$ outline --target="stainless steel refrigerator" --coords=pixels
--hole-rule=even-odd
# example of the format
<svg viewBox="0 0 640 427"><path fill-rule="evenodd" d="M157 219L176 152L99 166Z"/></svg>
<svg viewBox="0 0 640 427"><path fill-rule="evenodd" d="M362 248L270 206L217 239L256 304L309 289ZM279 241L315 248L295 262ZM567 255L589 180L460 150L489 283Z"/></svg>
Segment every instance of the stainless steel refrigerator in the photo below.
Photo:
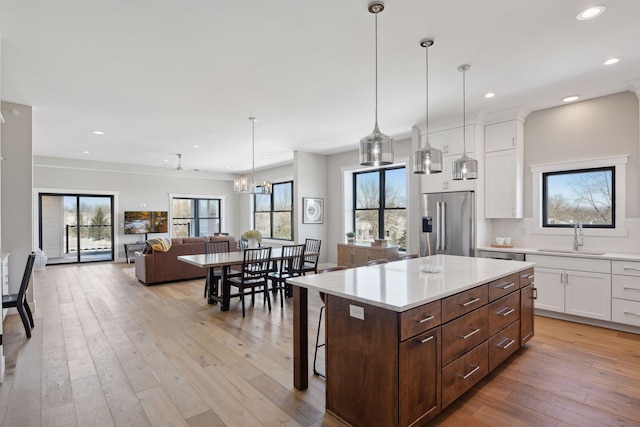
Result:
<svg viewBox="0 0 640 427"><path fill-rule="evenodd" d="M475 193L470 191L422 194L420 202L420 214L422 218L420 241L420 255L425 256L439 254L470 256L475 256Z"/></svg>

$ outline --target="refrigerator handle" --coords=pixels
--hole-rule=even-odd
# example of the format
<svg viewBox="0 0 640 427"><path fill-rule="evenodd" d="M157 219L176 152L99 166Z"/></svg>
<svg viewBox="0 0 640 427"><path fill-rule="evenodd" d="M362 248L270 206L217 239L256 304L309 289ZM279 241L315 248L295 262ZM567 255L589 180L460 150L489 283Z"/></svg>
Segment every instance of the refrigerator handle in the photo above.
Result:
<svg viewBox="0 0 640 427"><path fill-rule="evenodd" d="M440 248L440 236L441 230L440 232L441 216L440 207L442 202L436 202L436 225L435 229L436 235L436 252L441 249Z"/></svg>
<svg viewBox="0 0 640 427"><path fill-rule="evenodd" d="M446 225L445 221L446 215L446 202L441 202L441 248L443 251L446 250Z"/></svg>

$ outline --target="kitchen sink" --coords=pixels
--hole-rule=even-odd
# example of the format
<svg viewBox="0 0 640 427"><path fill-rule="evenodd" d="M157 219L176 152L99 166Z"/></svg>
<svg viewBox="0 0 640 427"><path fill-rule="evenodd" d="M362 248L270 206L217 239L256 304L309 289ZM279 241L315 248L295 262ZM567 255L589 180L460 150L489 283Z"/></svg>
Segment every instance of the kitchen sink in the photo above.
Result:
<svg viewBox="0 0 640 427"><path fill-rule="evenodd" d="M569 254L596 255L602 255L606 254L604 252L590 251L575 251L571 250L553 249L538 249L536 250L540 252L557 253Z"/></svg>

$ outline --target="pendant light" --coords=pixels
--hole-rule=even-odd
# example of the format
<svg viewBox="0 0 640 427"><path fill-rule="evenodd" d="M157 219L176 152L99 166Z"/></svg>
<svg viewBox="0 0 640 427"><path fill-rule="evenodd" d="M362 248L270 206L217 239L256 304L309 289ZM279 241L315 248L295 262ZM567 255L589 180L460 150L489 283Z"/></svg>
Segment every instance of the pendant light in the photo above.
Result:
<svg viewBox="0 0 640 427"><path fill-rule="evenodd" d="M254 117L249 117L249 119L252 123L252 169L251 182L248 176L244 176L234 180L234 192L238 193L255 194L263 194L270 195L272 192L272 183L266 179L262 181L261 185L258 185L255 179L255 121L258 120Z"/></svg>
<svg viewBox="0 0 640 427"><path fill-rule="evenodd" d="M442 152L438 149L431 147L428 134L429 133L428 94L429 90L428 79L429 70L428 65L428 50L434 43L433 39L427 38L420 41L420 46L425 47L426 57L426 125L425 134L426 138L424 147L416 151L414 157L413 172L417 174L433 174L442 172Z"/></svg>
<svg viewBox="0 0 640 427"><path fill-rule="evenodd" d="M466 93L465 80L465 73L470 69L470 65L462 65L458 67L458 71L461 71L463 76L463 125L462 129L463 133L463 155L452 163L452 180L463 180L478 179L478 164L477 160L470 158L466 153L466 131L465 127L466 123L466 108L465 97Z"/></svg>
<svg viewBox="0 0 640 427"><path fill-rule="evenodd" d="M378 61L377 57L378 51L377 44L377 15L384 10L384 3L380 1L372 1L368 6L369 12L375 14L375 124L373 132L360 140L360 148L359 150L360 164L366 166L380 166L392 164L394 160L393 147L393 139L379 131L378 122Z"/></svg>

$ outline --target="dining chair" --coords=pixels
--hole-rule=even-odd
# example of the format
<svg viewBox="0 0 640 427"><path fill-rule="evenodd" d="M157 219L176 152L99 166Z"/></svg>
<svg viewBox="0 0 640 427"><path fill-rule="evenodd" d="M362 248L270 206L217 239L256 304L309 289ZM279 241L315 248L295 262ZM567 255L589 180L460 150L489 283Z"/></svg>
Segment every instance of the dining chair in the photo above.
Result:
<svg viewBox="0 0 640 427"><path fill-rule="evenodd" d="M305 255L304 260L303 267L302 271L304 276L308 272L313 272L316 274L318 273L318 269L317 269L320 251L321 245L321 240L306 238L305 241L305 253L315 253L315 255Z"/></svg>
<svg viewBox="0 0 640 427"><path fill-rule="evenodd" d="M271 257L271 247L262 247L253 249L245 249L243 252L243 258L242 269L240 275L231 277L225 281L230 285L238 287L242 308L242 316L245 317L245 290L250 288L251 292L252 306L255 305L255 300L256 288L263 288L257 293L263 293L265 301L268 305L269 310L271 310L271 304L269 296L267 276L269 272Z"/></svg>
<svg viewBox="0 0 640 427"><path fill-rule="evenodd" d="M372 260L367 262L366 265L369 266L377 265L381 264L385 264L389 262L389 260L387 259L375 259L377 260Z"/></svg>
<svg viewBox="0 0 640 427"><path fill-rule="evenodd" d="M268 278L272 283L272 287L271 289L274 293L279 292L280 296L281 307L282 309L285 293L288 297L292 292L285 292L289 286L286 283L286 279L294 277L298 277L302 275L302 271L305 249L305 244L301 244L297 245L286 245L282 246L282 258L276 271L269 271Z"/></svg>
<svg viewBox="0 0 640 427"><path fill-rule="evenodd" d="M218 295L218 285L222 274L222 270L221 266L216 268L207 268L207 276L205 282L204 297L207 297L208 293L213 291L213 295ZM204 243L205 247L205 254L222 253L228 253L230 249L229 246L229 241L209 241Z"/></svg>
<svg viewBox="0 0 640 427"><path fill-rule="evenodd" d="M319 344L319 337L322 321L322 317L323 311L325 307L324 303L325 301L325 292L318 292L323 304L320 309L317 333L315 347L313 367L313 372L314 374L323 378L327 378L316 369L316 363L318 348L325 346L325 343ZM349 268L345 266L335 266L331 267L325 268L320 271L321 274L330 272L334 271L345 270Z"/></svg>
<svg viewBox="0 0 640 427"><path fill-rule="evenodd" d="M33 270L35 258L35 254L33 251L28 257L20 288L17 294L2 295L2 308L16 308L24 326L27 338L31 338L31 328L35 327L34 323L32 313L26 299L28 289Z"/></svg>
<svg viewBox="0 0 640 427"><path fill-rule="evenodd" d="M410 259L419 258L419 255L417 254L406 254L402 256L401 255L400 260L406 260Z"/></svg>
<svg viewBox="0 0 640 427"><path fill-rule="evenodd" d="M240 238L238 241L238 249L241 251L243 251L248 248L248 240L244 239L245 238Z"/></svg>

